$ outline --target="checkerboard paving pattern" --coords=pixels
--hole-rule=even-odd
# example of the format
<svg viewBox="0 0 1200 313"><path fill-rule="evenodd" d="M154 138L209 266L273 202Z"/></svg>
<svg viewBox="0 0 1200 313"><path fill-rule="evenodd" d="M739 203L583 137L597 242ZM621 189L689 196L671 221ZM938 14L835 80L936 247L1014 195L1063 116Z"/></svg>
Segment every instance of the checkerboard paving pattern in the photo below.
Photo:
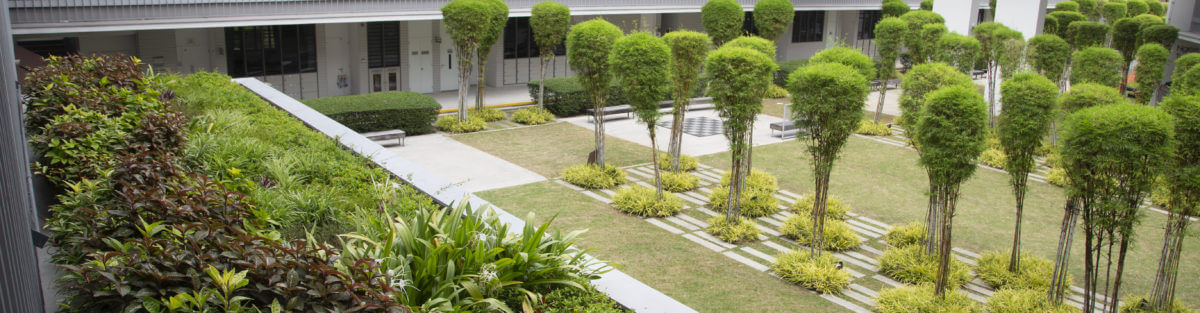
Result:
<svg viewBox="0 0 1200 313"><path fill-rule="evenodd" d="M702 116L700 117L685 118L683 124L683 133L698 137L704 137L721 134L723 134L724 128L721 120ZM658 126L664 127L670 129L673 125L673 120L668 119L658 123Z"/></svg>
<svg viewBox="0 0 1200 313"><path fill-rule="evenodd" d="M714 188L719 187L719 181L725 171L701 164L698 170L691 173L699 178L699 186L696 190L675 194L685 201L685 209L675 216L660 218L642 218L646 222L759 271L768 272L770 266L779 254L806 247L782 236L780 230L785 220L793 215L787 208L803 196L783 189L773 195L780 200L779 211L774 215L754 219L763 234L756 243L729 244L703 231L708 225L705 221L719 214L707 207L707 194ZM883 275L880 271L878 258L888 246L883 238L891 225L851 212L846 222L864 240L863 245L853 250L833 253L835 257L843 261L845 268L852 276L851 285L840 294L819 294L819 296L852 312L869 313L875 304L874 299L880 290L904 285ZM622 168L628 173L629 183L653 188L653 169L649 163ZM964 285L960 291L982 304L995 291L977 278ZM599 201L610 204L615 191L609 189L589 190L578 187L559 179L554 181ZM970 265L975 265L979 254L955 247L953 257ZM1081 289L1072 286L1067 302L1078 308L1082 307ZM1102 295L1098 303L1106 299Z"/></svg>

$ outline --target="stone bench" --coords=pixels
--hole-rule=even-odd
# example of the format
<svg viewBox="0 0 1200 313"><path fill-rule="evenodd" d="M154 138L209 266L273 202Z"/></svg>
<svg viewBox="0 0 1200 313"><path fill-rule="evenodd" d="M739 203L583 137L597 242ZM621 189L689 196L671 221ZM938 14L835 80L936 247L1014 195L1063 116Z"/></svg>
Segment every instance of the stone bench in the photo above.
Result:
<svg viewBox="0 0 1200 313"><path fill-rule="evenodd" d="M398 139L398 143L401 147L405 145L404 140L405 142L406 135L405 131L396 129L398 130L391 130L372 132L360 134L367 138L376 141L394 139Z"/></svg>
<svg viewBox="0 0 1200 313"><path fill-rule="evenodd" d="M796 125L796 121L782 121L780 122L776 122L769 125L771 131L771 135L774 136L775 132L779 132L780 139L786 139L793 138L797 136L802 132L807 131ZM791 131L795 131L789 138L787 133Z"/></svg>

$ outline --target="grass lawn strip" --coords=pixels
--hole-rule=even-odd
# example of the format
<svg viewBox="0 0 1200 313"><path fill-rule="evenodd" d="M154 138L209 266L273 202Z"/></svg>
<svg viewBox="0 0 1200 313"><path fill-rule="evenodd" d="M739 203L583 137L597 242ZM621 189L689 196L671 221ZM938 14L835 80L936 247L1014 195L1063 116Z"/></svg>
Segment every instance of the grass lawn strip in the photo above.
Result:
<svg viewBox="0 0 1200 313"><path fill-rule="evenodd" d="M453 139L518 165L546 177L559 177L567 167L585 163L589 154L594 148L594 133L590 130L567 123L560 122L543 125L529 126L493 131L487 131L449 136ZM649 148L609 135L606 139L606 163L619 167L650 162Z"/></svg>

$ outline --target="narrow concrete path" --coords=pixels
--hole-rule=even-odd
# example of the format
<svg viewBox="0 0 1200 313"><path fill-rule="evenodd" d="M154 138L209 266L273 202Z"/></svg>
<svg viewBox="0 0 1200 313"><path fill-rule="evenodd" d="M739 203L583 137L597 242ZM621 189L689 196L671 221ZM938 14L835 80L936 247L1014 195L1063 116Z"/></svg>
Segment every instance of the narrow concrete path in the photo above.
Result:
<svg viewBox="0 0 1200 313"><path fill-rule="evenodd" d="M406 146L391 146L387 149L439 175L471 192L476 192L543 181L547 178L517 165L452 139L441 133L435 133L406 138Z"/></svg>
<svg viewBox="0 0 1200 313"><path fill-rule="evenodd" d="M622 114L611 114L604 124L606 134L648 147L650 146L650 140L646 125L636 118L627 118ZM729 151L728 140L721 134L702 137L693 136L685 133L683 137L682 152L688 155L697 156ZM759 114L754 125L753 141L755 146L784 142L788 140L795 140L793 136L794 132L789 132L787 139L781 139L778 132L772 133L769 124L784 121L777 117ZM667 150L670 138L670 129L656 125L657 146L661 150ZM577 116L560 119L589 130L594 129L590 116ZM704 117L721 120L716 111L710 109L686 112L685 118ZM665 109L663 120L671 119L670 109Z"/></svg>

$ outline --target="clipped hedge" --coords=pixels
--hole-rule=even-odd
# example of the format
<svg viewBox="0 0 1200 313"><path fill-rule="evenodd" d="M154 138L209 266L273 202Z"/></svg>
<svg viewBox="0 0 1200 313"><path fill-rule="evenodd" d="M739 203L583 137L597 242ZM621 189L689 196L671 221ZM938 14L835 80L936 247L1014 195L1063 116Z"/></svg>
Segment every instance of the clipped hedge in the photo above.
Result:
<svg viewBox="0 0 1200 313"><path fill-rule="evenodd" d="M986 304L987 311L990 313L1074 313L1081 311L1066 304L1054 305L1046 300L1046 291L1033 289L1001 289L990 296Z"/></svg>
<svg viewBox="0 0 1200 313"><path fill-rule="evenodd" d="M602 170L598 165L586 164L582 164L566 168L563 173L563 180L580 187L591 189L604 189L613 187L622 184L626 182L625 173L617 167L610 165L606 165Z"/></svg>
<svg viewBox="0 0 1200 313"><path fill-rule="evenodd" d="M842 251L856 248L862 244L862 240L849 226L845 221L834 219L826 219L823 231L824 247L826 249L836 251ZM784 223L780 230L783 235L794 240L798 243L804 245L810 245L813 239L812 236L814 229L810 214L797 214L787 219Z"/></svg>
<svg viewBox="0 0 1200 313"><path fill-rule="evenodd" d="M775 213L778 208L778 200L773 196L773 192L768 190L752 188L747 187L742 193L740 201L741 215L749 217L758 217L767 216ZM726 210L728 205L729 187L713 188L708 198L708 205L715 210L722 211Z"/></svg>
<svg viewBox="0 0 1200 313"><path fill-rule="evenodd" d="M458 120L458 117L453 115L446 115L438 118L435 123L436 128L442 131L454 133L466 133L480 131L487 128L487 122L482 118L475 116L470 116L467 120L463 121Z"/></svg>
<svg viewBox="0 0 1200 313"><path fill-rule="evenodd" d="M874 136L888 136L892 135L892 131L888 124L881 122L877 123L872 121L862 120L860 124L856 131L857 134L860 134Z"/></svg>
<svg viewBox="0 0 1200 313"><path fill-rule="evenodd" d="M697 177L686 172L662 172L661 175L662 183L664 190L675 192L684 192L693 190L698 187L699 180Z"/></svg>
<svg viewBox="0 0 1200 313"><path fill-rule="evenodd" d="M547 110L535 107L531 107L518 110L511 115L511 120L518 123L528 125L536 125L548 123L554 120L554 114Z"/></svg>
<svg viewBox="0 0 1200 313"><path fill-rule="evenodd" d="M618 190L612 198L614 207L623 212L628 214L646 217L664 217L674 215L682 210L684 201L672 193L664 192L662 201L657 198L656 189L640 186L632 186Z"/></svg>
<svg viewBox="0 0 1200 313"><path fill-rule="evenodd" d="M921 245L911 245L904 247L887 249L879 259L881 271L886 275L898 281L911 284L932 284L936 281L938 262L936 255L927 255L923 253ZM957 289L970 279L969 267L951 256L949 267L950 274L947 281L947 287L951 290Z"/></svg>
<svg viewBox="0 0 1200 313"><path fill-rule="evenodd" d="M403 130L410 136L433 132L432 124L442 106L432 97L411 91L394 91L355 95L327 97L301 101L306 105L357 132L368 132L397 129Z"/></svg>
<svg viewBox="0 0 1200 313"><path fill-rule="evenodd" d="M850 207L847 205L838 197L830 196L826 202L826 217L839 220L844 220L847 218ZM792 205L789 209L793 211L794 213L802 215L810 215L814 204L814 195L810 194L807 194L802 196L799 200Z"/></svg>
<svg viewBox="0 0 1200 313"><path fill-rule="evenodd" d="M1006 288L1046 290L1051 284L1050 278L1053 273L1053 263L1046 259L1025 253L1021 254L1020 269L1016 274L1007 270L1010 254L1006 252L990 251L981 255L975 268L976 275L987 284L997 289ZM1066 281L1072 281L1069 277Z"/></svg>
<svg viewBox="0 0 1200 313"><path fill-rule="evenodd" d="M773 175L767 172L753 168L750 173L746 175L745 186L747 190L751 189L762 190L773 192L778 190L778 185L777 178ZM730 172L726 172L721 179L721 186L728 187L731 180L731 176Z"/></svg>
<svg viewBox="0 0 1200 313"><path fill-rule="evenodd" d="M919 286L906 286L886 289L880 292L877 297L874 311L880 313L980 313L984 312L982 307L966 295L952 288L947 290L944 299L934 295L933 285L923 285Z"/></svg>
<svg viewBox="0 0 1200 313"><path fill-rule="evenodd" d="M691 171L695 170L698 166L698 159L690 155L680 154L680 171ZM660 154L657 163L661 170L670 170L672 159L670 154Z"/></svg>
<svg viewBox="0 0 1200 313"><path fill-rule="evenodd" d="M829 252L820 252L816 258L812 258L809 249L800 249L782 254L770 267L770 271L778 275L783 279L792 283L797 284L820 293L836 294L850 285L851 278L848 271L838 268L836 263L841 262Z"/></svg>
<svg viewBox="0 0 1200 313"><path fill-rule="evenodd" d="M898 248L906 247L912 245L919 245L924 240L925 232L925 224L921 222L912 222L907 224L894 226L890 229L888 231L885 237L885 240L890 246Z"/></svg>
<svg viewBox="0 0 1200 313"><path fill-rule="evenodd" d="M705 229L706 232L724 241L735 244L745 242L757 241L760 235L760 231L756 224L744 218L739 217L733 221L728 221L724 215L719 215L708 220L707 223L711 225Z"/></svg>

